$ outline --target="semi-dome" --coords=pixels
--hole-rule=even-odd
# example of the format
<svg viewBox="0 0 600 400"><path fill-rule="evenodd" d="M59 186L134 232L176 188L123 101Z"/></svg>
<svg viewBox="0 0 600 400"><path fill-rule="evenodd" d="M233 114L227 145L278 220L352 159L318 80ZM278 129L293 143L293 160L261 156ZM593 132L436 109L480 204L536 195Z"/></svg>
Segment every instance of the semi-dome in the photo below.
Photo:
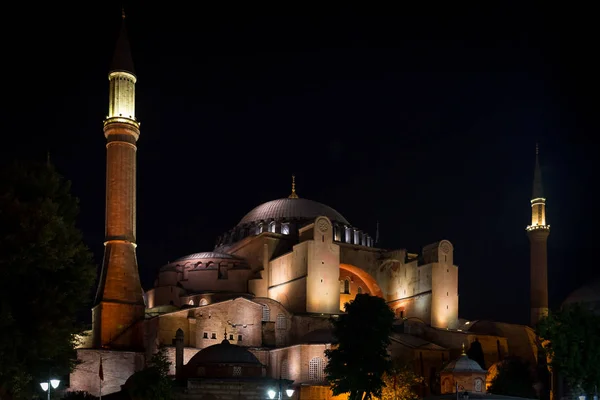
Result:
<svg viewBox="0 0 600 400"><path fill-rule="evenodd" d="M326 216L333 221L349 225L349 222L338 212L332 208L324 204L315 201L302 198L283 198L264 203L256 207L244 216L238 224L238 226L260 221L277 220L284 219L288 220L299 219L313 219L319 216Z"/></svg>
<svg viewBox="0 0 600 400"><path fill-rule="evenodd" d="M262 365L255 355L246 349L236 345L232 345L228 340L224 340L219 344L213 345L206 348L195 354L187 364L192 367L203 366L209 364L224 364L235 365L262 366Z"/></svg>

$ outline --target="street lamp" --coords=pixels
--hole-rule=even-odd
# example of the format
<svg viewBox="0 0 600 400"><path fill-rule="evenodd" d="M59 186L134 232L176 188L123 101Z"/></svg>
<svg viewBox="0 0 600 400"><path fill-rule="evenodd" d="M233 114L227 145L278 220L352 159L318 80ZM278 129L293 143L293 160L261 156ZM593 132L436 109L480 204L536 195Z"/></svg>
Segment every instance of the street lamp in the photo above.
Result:
<svg viewBox="0 0 600 400"><path fill-rule="evenodd" d="M283 380L279 379L279 391L277 392L273 389L269 389L267 392L269 399L273 400L276 396L278 396L278 400L282 400L283 393L282 386L282 381ZM294 389L290 388L284 390L288 398L292 397L294 393Z"/></svg>
<svg viewBox="0 0 600 400"><path fill-rule="evenodd" d="M60 382L60 380L56 379L50 379L49 382L41 382L40 385L43 390L48 392L48 400L50 400L50 396L51 388L55 389L59 386Z"/></svg>

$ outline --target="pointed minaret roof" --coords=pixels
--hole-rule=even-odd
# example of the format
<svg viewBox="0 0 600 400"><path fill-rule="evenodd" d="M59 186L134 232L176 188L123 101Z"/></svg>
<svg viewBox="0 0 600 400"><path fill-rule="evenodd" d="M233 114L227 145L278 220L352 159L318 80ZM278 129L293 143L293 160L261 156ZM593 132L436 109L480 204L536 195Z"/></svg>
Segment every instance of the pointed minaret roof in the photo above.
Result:
<svg viewBox="0 0 600 400"><path fill-rule="evenodd" d="M292 175L292 191L288 198L298 198L298 196L296 192L295 185L295 175Z"/></svg>
<svg viewBox="0 0 600 400"><path fill-rule="evenodd" d="M544 197L543 193L543 189L541 171L539 160L539 147L536 142L536 155L534 175L533 188L532 198L534 199L539 198L543 198Z"/></svg>
<svg viewBox="0 0 600 400"><path fill-rule="evenodd" d="M125 13L123 8L122 10L122 17L121 30L119 36L117 40L114 54L113 59L111 66L111 72L116 71L123 71L128 72L135 74L132 56L131 55L130 46L126 29L125 24Z"/></svg>

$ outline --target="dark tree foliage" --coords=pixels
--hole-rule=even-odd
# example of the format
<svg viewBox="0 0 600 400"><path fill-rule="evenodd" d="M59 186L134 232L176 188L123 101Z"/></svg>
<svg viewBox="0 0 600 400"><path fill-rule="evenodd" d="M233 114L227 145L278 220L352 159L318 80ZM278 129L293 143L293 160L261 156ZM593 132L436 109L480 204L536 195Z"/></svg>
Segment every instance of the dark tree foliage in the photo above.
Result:
<svg viewBox="0 0 600 400"><path fill-rule="evenodd" d="M474 342L471 343L468 351L467 352L467 356L471 359L477 362L483 369L487 370L487 369L485 365L484 354L482 346L478 339L476 338Z"/></svg>
<svg viewBox="0 0 600 400"><path fill-rule="evenodd" d="M595 392L596 388L600 386L600 317L579 304L566 305L559 311L551 313L540 321L537 327L537 335L543 339L544 348L547 353L552 369L564 377L571 390L577 395L584 393L590 394Z"/></svg>
<svg viewBox="0 0 600 400"><path fill-rule="evenodd" d="M345 313L336 319L332 319L334 334L338 341L338 345L333 349L325 351L329 361L325 370L329 382L335 395L349 393L349 400L366 399L373 397L381 397L381 393L384 386L383 375L391 372L392 364L388 351L394 316L384 299L366 294L358 294L354 300L345 305Z"/></svg>
<svg viewBox="0 0 600 400"><path fill-rule="evenodd" d="M536 398L536 392L534 388L534 379L532 374L532 370L529 364L518 357L504 359L498 367L498 373L493 379L490 387L488 391L493 394L510 396L528 398Z"/></svg>
<svg viewBox="0 0 600 400"><path fill-rule="evenodd" d="M168 376L170 364L166 354L166 348L161 347L158 352L153 355L146 368L133 374L129 379L125 386L126 391L133 400L169 400L172 395L172 381Z"/></svg>
<svg viewBox="0 0 600 400"><path fill-rule="evenodd" d="M75 223L78 212L78 201L70 193L70 183L62 178L49 163L16 163L0 169L0 399L30 398L33 388L37 390L39 381L48 379L50 374L59 377L65 376L74 365L75 356L74 345L75 335L82 332L83 327L76 322L76 315L88 302L96 273L91 254L83 242L82 236Z"/></svg>
<svg viewBox="0 0 600 400"><path fill-rule="evenodd" d="M65 393L62 397L62 399L69 400L95 400L98 398L85 391L72 391Z"/></svg>

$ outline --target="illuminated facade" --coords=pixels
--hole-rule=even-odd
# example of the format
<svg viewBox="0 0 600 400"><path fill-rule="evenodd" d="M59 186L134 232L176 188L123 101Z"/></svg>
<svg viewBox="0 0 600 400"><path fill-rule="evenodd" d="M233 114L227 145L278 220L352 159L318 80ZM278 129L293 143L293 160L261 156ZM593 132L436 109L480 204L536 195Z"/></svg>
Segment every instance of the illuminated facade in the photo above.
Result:
<svg viewBox="0 0 600 400"><path fill-rule="evenodd" d="M540 319L548 314L548 283L547 260L547 241L550 231L550 225L546 225L546 200L544 196L543 189L541 171L539 160L539 151L536 144L536 156L531 204L532 210L532 224L526 227L530 243L530 281L531 287L530 291L531 301L531 326L535 326Z"/></svg>
<svg viewBox="0 0 600 400"><path fill-rule="evenodd" d="M489 361L494 362L510 352L510 336L523 337L521 330L492 332L480 321L472 323L458 319L458 268L454 263L454 246L446 239L426 246L420 254L380 248L369 234L353 225L332 207L298 196L294 177L290 196L260 204L245 215L235 227L218 237L214 249L184 256L161 267L153 287L144 293L140 285L136 256L136 151L140 130L135 115L135 76L124 27L109 76L109 112L103 128L107 139L106 226L105 256L93 314L93 328L90 336L81 342L78 351L80 364L70 379L70 390L84 390L96 395L116 392L135 371L139 370L160 345L169 345L173 373L208 357L202 349L213 349L225 338L228 343L253 354L267 378L282 378L292 381L296 388L295 398L320 399L332 397L325 381L326 350L335 342L331 332L330 317L342 313L345 304L361 293L383 297L395 312L397 323L390 348L392 355L412 360L416 371L428 379L434 379L447 361L459 354L461 345L479 339ZM100 358L107 380L100 382L98 376ZM422 394L434 391L437 384L431 381Z"/></svg>

